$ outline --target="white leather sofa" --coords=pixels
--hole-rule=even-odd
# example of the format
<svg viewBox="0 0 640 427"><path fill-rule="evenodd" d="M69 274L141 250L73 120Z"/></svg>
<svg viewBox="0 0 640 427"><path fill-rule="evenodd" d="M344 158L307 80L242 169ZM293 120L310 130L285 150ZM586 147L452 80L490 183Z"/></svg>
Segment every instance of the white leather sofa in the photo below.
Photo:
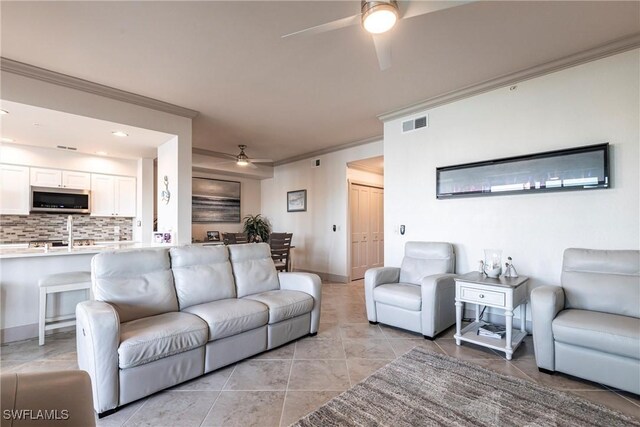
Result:
<svg viewBox="0 0 640 427"><path fill-rule="evenodd" d="M303 273L277 273L267 243L210 247L190 246L97 254L92 261L92 286L96 301L81 302L77 307L77 350L79 368L88 372L92 380L94 407L99 416L108 415L118 407L174 385L309 334L317 334L320 316L321 286L318 275Z"/></svg>
<svg viewBox="0 0 640 427"><path fill-rule="evenodd" d="M405 254L400 268L394 267L385 267L370 269L365 274L365 295L368 320L373 324L381 323L420 333L427 339L431 339L455 323L455 256L452 244L436 242L407 242L405 246Z"/></svg>
<svg viewBox="0 0 640 427"><path fill-rule="evenodd" d="M640 395L640 251L630 250L609 251L605 250L567 249L564 254L560 286L543 286L534 289L531 294L534 345L536 361L540 371L550 373L557 371L600 383Z"/></svg>

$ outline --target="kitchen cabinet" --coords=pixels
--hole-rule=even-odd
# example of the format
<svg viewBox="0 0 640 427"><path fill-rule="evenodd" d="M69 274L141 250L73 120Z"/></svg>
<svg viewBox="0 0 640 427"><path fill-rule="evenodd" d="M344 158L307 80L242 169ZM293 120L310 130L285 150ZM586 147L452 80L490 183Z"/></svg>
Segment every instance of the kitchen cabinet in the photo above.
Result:
<svg viewBox="0 0 640 427"><path fill-rule="evenodd" d="M30 173L30 182L31 186L44 187L64 188L89 190L91 185L90 174L85 172L52 169L36 168L31 168Z"/></svg>
<svg viewBox="0 0 640 427"><path fill-rule="evenodd" d="M0 165L0 214L11 215L29 215L30 182L29 168L24 166L4 165Z"/></svg>
<svg viewBox="0 0 640 427"><path fill-rule="evenodd" d="M111 216L136 217L136 179L133 177L128 177L108 175L91 174L91 195L92 199L91 208L91 216Z"/></svg>

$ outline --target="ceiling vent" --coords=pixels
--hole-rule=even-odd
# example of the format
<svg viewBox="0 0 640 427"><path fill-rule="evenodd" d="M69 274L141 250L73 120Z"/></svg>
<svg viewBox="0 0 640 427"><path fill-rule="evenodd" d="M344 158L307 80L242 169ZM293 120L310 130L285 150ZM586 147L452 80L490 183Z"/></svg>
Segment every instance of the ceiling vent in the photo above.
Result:
<svg viewBox="0 0 640 427"><path fill-rule="evenodd" d="M412 132L421 128L426 128L428 125L428 116L427 115L419 117L413 119L402 122L402 133Z"/></svg>
<svg viewBox="0 0 640 427"><path fill-rule="evenodd" d="M68 146L57 145L57 148L65 150L77 151L77 149L76 147L72 147Z"/></svg>

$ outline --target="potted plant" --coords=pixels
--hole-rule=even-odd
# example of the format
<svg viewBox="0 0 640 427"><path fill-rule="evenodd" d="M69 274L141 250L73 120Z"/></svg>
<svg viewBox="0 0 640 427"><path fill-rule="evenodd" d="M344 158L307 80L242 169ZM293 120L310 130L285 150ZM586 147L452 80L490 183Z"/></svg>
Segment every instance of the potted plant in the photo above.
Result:
<svg viewBox="0 0 640 427"><path fill-rule="evenodd" d="M271 226L268 220L259 214L255 215L248 215L243 218L244 222L244 226L243 231L248 237L249 242L267 242L271 231Z"/></svg>

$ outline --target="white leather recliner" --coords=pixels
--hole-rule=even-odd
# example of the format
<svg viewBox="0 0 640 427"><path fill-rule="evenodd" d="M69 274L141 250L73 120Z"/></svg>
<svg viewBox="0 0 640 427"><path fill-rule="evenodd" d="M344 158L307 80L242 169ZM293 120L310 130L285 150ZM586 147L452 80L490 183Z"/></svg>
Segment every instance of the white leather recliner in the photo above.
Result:
<svg viewBox="0 0 640 427"><path fill-rule="evenodd" d="M640 393L640 250L596 250L571 248L565 250L561 278L561 286L542 286L534 289L531 294L534 347L537 366L544 373L561 372L638 394Z"/></svg>
<svg viewBox="0 0 640 427"><path fill-rule="evenodd" d="M370 269L365 274L365 293L367 316L370 323L375 324L380 323L420 333L427 339L431 339L455 323L455 256L452 244L437 242L407 242L405 246L405 256L400 267L386 267Z"/></svg>

